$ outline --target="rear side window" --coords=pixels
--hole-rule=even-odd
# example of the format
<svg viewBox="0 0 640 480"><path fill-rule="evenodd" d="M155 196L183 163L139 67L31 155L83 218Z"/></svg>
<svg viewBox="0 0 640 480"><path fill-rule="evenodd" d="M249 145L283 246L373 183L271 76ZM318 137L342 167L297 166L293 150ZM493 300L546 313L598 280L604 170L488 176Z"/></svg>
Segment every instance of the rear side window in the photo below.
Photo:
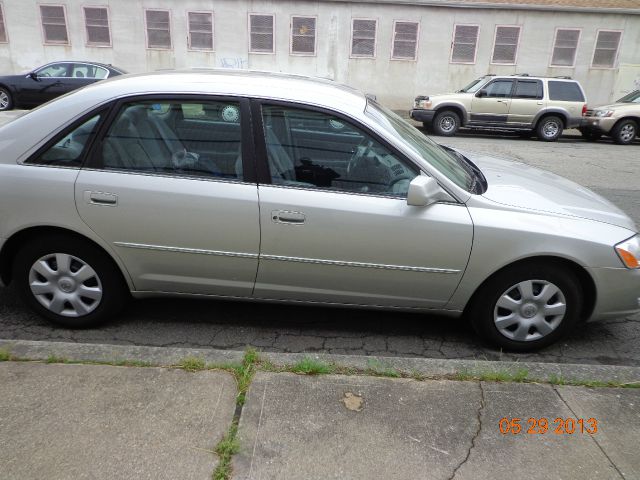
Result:
<svg viewBox="0 0 640 480"><path fill-rule="evenodd" d="M514 98L527 99L543 99L543 91L542 82L538 80L530 80L526 81L518 80L515 93L513 96Z"/></svg>
<svg viewBox="0 0 640 480"><path fill-rule="evenodd" d="M571 101L584 102L585 99L583 94L577 83L573 82L549 81L548 83L550 100L565 101Z"/></svg>

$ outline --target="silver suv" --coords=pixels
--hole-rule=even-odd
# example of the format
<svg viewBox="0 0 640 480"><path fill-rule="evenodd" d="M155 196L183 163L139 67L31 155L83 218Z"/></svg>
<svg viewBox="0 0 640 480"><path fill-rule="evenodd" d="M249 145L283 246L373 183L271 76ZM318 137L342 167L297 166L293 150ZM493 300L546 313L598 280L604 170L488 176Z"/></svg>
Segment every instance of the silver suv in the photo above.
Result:
<svg viewBox="0 0 640 480"><path fill-rule="evenodd" d="M464 88L454 93L416 97L410 116L440 136L453 136L460 127L522 131L527 137L535 133L541 140L554 141L560 137L564 129L579 127L587 110L585 93L579 83L567 77L534 77L527 74L509 76L486 75L475 80Z"/></svg>

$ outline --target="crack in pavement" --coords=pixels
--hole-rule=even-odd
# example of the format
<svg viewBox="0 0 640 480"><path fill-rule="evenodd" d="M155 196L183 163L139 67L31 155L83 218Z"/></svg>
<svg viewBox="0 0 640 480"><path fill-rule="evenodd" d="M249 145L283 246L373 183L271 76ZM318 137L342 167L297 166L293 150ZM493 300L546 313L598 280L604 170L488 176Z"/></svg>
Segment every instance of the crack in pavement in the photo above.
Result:
<svg viewBox="0 0 640 480"><path fill-rule="evenodd" d="M481 396L480 406L477 412L477 418L478 426L476 431L474 435L471 440L471 444L464 459L456 466L448 480L453 480L456 476L459 470L463 465L467 463L470 457L472 452L476 446L476 441L481 433L482 427L482 414L485 408L486 404L483 386L482 382L478 382L479 387Z"/></svg>

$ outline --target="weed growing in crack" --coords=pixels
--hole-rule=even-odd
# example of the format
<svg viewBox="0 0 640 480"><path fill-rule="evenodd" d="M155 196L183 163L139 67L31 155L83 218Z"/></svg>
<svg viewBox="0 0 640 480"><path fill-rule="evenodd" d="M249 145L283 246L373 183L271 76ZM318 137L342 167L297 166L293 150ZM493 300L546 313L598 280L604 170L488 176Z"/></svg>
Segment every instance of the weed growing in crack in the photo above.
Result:
<svg viewBox="0 0 640 480"><path fill-rule="evenodd" d="M187 371L194 372L204 370L206 366L204 359L195 357L186 357L179 362L178 366L183 369Z"/></svg>
<svg viewBox="0 0 640 480"><path fill-rule="evenodd" d="M5 349L0 349L0 361L8 361L11 359L11 355L9 351Z"/></svg>
<svg viewBox="0 0 640 480"><path fill-rule="evenodd" d="M511 382L520 383L530 381L528 377L528 370L523 368L517 370L514 372L503 370L484 372L472 372L464 370L455 373L452 377L453 380L462 381L467 381L472 380L479 381L502 382Z"/></svg>
<svg viewBox="0 0 640 480"><path fill-rule="evenodd" d="M334 372L335 368L333 365L317 360L307 357L306 357L301 360L292 366L289 371L296 373L301 373L309 375L314 375L329 374Z"/></svg>
<svg viewBox="0 0 640 480"><path fill-rule="evenodd" d="M63 357L59 357L52 354L48 356L45 362L49 364L54 363L67 363L68 361L67 359Z"/></svg>
<svg viewBox="0 0 640 480"><path fill-rule="evenodd" d="M219 457L219 462L212 476L212 480L230 480L232 468L231 464L232 456L239 451L240 446L236 437L238 428L238 423L234 419L228 431L222 439L216 446L215 451Z"/></svg>
<svg viewBox="0 0 640 480"><path fill-rule="evenodd" d="M402 376L400 372L396 369L390 366L383 363L376 359L370 359L367 363L367 369L364 374L394 378L398 378Z"/></svg>

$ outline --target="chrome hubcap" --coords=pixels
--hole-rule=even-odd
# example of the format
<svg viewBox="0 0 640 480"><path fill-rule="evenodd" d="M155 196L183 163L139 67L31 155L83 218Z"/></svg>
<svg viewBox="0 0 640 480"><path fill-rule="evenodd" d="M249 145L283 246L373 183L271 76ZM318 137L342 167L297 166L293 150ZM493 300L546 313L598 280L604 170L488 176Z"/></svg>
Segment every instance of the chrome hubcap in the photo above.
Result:
<svg viewBox="0 0 640 480"><path fill-rule="evenodd" d="M635 137L635 127L630 124L626 124L620 131L620 138L625 142L633 140Z"/></svg>
<svg viewBox="0 0 640 480"><path fill-rule="evenodd" d="M443 131L448 132L452 131L455 127L456 126L456 122L454 118L449 116L446 116L442 118L440 122L440 126Z"/></svg>
<svg viewBox="0 0 640 480"><path fill-rule="evenodd" d="M546 137L553 137L557 135L559 130L559 126L558 123L554 122L548 122L544 124L543 128L543 132Z"/></svg>
<svg viewBox="0 0 640 480"><path fill-rule="evenodd" d="M72 255L61 253L54 253L42 257L33 264L29 272L29 284L31 291L38 302L50 311L59 315L69 317L80 317L88 314L97 308L100 303L103 293L101 282L95 270L82 260Z"/></svg>
<svg viewBox="0 0 640 480"><path fill-rule="evenodd" d="M512 286L499 297L494 310L494 323L499 332L506 337L513 340L525 342L536 340L548 335L560 325L566 312L566 300L561 290L553 283L543 280L527 280Z"/></svg>
<svg viewBox="0 0 640 480"><path fill-rule="evenodd" d="M4 92L0 92L0 110L3 110L7 108L9 103L9 99L8 95Z"/></svg>

